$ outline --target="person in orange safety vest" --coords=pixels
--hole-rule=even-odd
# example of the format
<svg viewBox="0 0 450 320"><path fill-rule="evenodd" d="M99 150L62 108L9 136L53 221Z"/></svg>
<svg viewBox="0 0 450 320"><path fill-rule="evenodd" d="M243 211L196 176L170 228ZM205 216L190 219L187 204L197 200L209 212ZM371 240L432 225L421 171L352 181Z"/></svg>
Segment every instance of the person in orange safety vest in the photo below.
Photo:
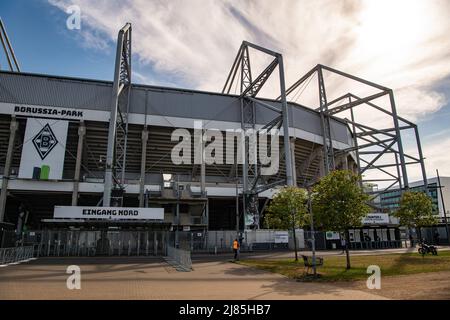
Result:
<svg viewBox="0 0 450 320"><path fill-rule="evenodd" d="M234 259L235 260L239 260L238 258L238 254L240 246L238 241L236 238L233 242Z"/></svg>

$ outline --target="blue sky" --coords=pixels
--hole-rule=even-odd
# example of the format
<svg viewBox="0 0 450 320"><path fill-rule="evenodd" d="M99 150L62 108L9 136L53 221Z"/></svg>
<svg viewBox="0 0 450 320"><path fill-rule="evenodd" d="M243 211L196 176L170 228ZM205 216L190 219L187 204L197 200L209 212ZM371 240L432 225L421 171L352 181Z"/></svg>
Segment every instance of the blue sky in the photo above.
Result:
<svg viewBox="0 0 450 320"><path fill-rule="evenodd" d="M67 16L64 12L50 5L47 1L37 0L22 0L10 1L0 1L0 13L12 42L22 70L26 72L50 74L90 78L95 78L108 80L112 78L114 56L112 50L107 51L91 50L82 47L74 40L74 36L69 33L74 32L65 27Z"/></svg>
<svg viewBox="0 0 450 320"><path fill-rule="evenodd" d="M83 45L83 40L77 30L70 30L66 28L66 21L68 14L52 5L47 0L1 0L0 5L0 16L6 25L8 34L11 39L17 57L23 72L37 73L104 80L112 80L115 55L115 40L107 39L105 48L96 48ZM133 69L149 75L154 75L151 65L147 64L143 65L134 54L133 61ZM172 76L159 75L161 81L171 80ZM2 54L0 60L1 65L6 66L6 60ZM145 83L145 79L135 78L135 82Z"/></svg>
<svg viewBox="0 0 450 320"><path fill-rule="evenodd" d="M385 85L394 89L400 114L419 124L427 162L427 170L431 176L438 167L442 174L450 175L450 162L444 153L450 149L450 41L448 36L450 29L450 3L441 0L385 1L360 2L351 0L342 2L332 1L282 1L275 9L270 0L252 1L223 1L175 0L168 2L161 1L103 0L1 0L0 15L5 23L23 72L28 72L108 80L112 80L115 49L115 39L118 29L127 21L133 22L133 60L134 82L219 91L241 41L246 39L284 53L287 82L291 83L317 63L327 64ZM82 9L82 27L80 31L67 29L65 8L74 3ZM258 58L253 61L261 65L265 62ZM0 64L5 67L4 57L0 56ZM404 135L407 144L411 137ZM419 177L416 171L412 177Z"/></svg>

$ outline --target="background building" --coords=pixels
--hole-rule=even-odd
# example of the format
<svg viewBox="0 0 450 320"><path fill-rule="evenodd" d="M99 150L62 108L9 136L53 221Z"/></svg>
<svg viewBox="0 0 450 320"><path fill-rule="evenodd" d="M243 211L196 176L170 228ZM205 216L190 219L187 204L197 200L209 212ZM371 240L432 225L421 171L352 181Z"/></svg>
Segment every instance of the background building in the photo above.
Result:
<svg viewBox="0 0 450 320"><path fill-rule="evenodd" d="M450 208L450 177L440 177L440 181L442 189L442 198L440 191L437 176L432 178L428 179L428 195L432 198L433 208L433 212L441 218L445 217L444 216L444 206L447 212ZM380 194L381 208L391 211L398 209L401 195L401 189L395 189ZM415 181L410 184L410 191L418 191L425 192L426 190L423 181Z"/></svg>

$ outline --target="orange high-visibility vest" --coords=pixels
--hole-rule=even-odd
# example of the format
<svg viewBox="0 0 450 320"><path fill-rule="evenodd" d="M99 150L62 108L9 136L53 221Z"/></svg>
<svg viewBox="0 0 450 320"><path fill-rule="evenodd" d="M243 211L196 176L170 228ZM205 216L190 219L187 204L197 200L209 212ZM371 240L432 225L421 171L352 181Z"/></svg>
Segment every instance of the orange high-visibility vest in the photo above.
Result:
<svg viewBox="0 0 450 320"><path fill-rule="evenodd" d="M234 241L233 244L233 249L238 249L239 248L239 244L238 241Z"/></svg>

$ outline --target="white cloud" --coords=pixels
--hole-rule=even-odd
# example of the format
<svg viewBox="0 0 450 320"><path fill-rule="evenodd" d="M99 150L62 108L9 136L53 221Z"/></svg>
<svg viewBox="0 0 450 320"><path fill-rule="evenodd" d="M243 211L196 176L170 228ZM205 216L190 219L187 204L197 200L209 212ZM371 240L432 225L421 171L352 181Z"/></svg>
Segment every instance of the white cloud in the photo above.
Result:
<svg viewBox="0 0 450 320"><path fill-rule="evenodd" d="M437 139L432 143L430 143L424 146L424 156L426 157L426 161L427 171L429 176L435 176L435 170L438 169L441 175L450 176L450 167L445 163L448 163L448 154L445 150L450 150L450 137L446 136L441 139Z"/></svg>
<svg viewBox="0 0 450 320"><path fill-rule="evenodd" d="M133 51L142 63L152 66L156 73L184 84L191 88L215 91L220 91L242 40L247 40L283 53L285 60L287 84L292 83L318 63L331 66L394 89L398 113L413 121L439 110L447 101L442 94L433 89L436 84L450 74L450 21L448 17L450 2L443 0L388 0L360 1L356 0L334 1L285 0L275 3L271 0L239 1L173 0L169 1L125 0L121 1L101 0L48 0L51 4L63 10L69 5L76 4L81 7L83 32L91 34L84 37L95 46L103 46L106 40L115 42L118 30L128 21L133 24ZM428 144L424 149L430 166L448 161L438 152L439 144ZM139 80L160 84L156 75L137 74ZM328 82L336 85L335 95L344 87L345 83L330 78ZM276 95L278 84L272 81L272 87L262 93ZM266 60L260 56L254 56L252 62L261 67ZM381 123L383 119L366 112L365 117ZM449 144L450 140L438 141ZM329 100L333 98L332 91Z"/></svg>
<svg viewBox="0 0 450 320"><path fill-rule="evenodd" d="M450 168L448 165L448 154L445 150L450 150L450 138L447 133L439 138L434 139L432 142L423 145L423 151L425 159L425 165L427 176L428 178L436 176L436 169L438 169L441 176L450 176ZM409 180L412 181L422 180L421 170L419 166L416 166L408 168Z"/></svg>
<svg viewBox="0 0 450 320"><path fill-rule="evenodd" d="M163 1L127 0L122 1L100 0L95 2L87 0L48 0L51 4L63 10L69 5L76 4L80 6L82 14L83 37L87 45L103 48L106 40L115 41L117 32L126 22L133 22L133 50L142 62L151 65L161 74L168 74L193 88L217 91L221 88L241 41L245 39L284 53L287 82L291 83L317 63L327 64L396 89L399 112L415 120L421 115L438 110L444 103L443 96L432 90L432 85L450 73L450 39L447 33L450 26L447 13L450 9L450 3L443 1L416 0L392 1L382 0L362 2L358 1L310 1L284 0L274 6L272 0L246 1L231 1L175 0L168 2ZM262 64L262 58L256 56L255 63ZM278 88L274 84L274 89L265 92L274 94Z"/></svg>
<svg viewBox="0 0 450 320"><path fill-rule="evenodd" d="M436 177L436 169L438 169L441 176L450 176L450 169L447 150L450 150L450 128L445 128L428 135L420 140L422 140L423 155L425 159L425 165L427 177ZM410 181L416 181L422 179L421 169L419 165L415 165L408 168L408 172ZM408 148L404 151L413 156L418 157L417 150L408 142Z"/></svg>

